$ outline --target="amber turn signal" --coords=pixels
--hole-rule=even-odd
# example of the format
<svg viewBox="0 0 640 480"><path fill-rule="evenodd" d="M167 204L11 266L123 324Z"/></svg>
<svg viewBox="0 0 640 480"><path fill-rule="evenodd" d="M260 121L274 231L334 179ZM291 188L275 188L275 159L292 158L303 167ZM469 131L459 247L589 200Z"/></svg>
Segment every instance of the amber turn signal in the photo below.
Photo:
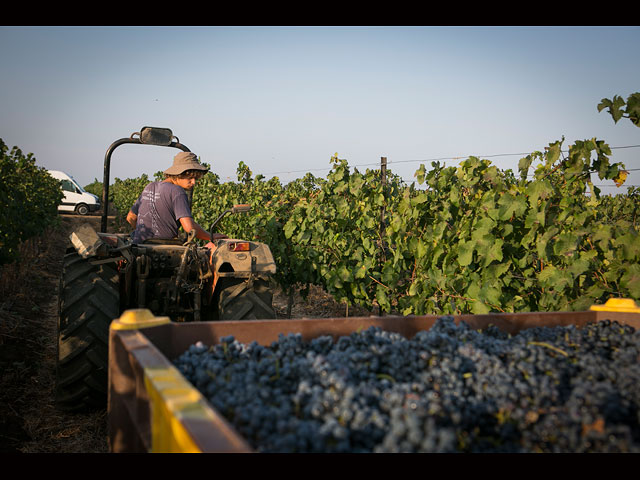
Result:
<svg viewBox="0 0 640 480"><path fill-rule="evenodd" d="M242 251L250 251L250 246L249 242L232 242L228 244L228 246L229 250L237 252Z"/></svg>

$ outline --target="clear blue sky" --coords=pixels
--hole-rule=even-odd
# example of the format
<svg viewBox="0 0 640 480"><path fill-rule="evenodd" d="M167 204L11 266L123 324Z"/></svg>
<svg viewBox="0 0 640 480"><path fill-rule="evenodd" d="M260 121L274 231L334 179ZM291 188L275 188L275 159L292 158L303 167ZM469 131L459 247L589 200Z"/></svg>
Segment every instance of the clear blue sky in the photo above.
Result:
<svg viewBox="0 0 640 480"><path fill-rule="evenodd" d="M34 154L40 166L67 171L83 185L102 179L105 151L113 141L139 131L144 126L166 127L225 180L235 180L238 163L243 160L254 172L279 177L284 184L308 171L323 177L328 171L333 153L355 165L376 165L386 155L391 170L410 182L422 159L428 169L432 158L462 157L442 162L452 166L470 155L485 156L536 151L565 136L565 148L575 141L596 137L614 146L640 145L640 129L625 119L615 124L608 113L596 111L600 99L640 92L640 64L636 50L640 42L639 27L183 27L28 27L0 26L0 112L0 136L6 144ZM168 168L177 149L127 145L115 149L110 178L133 178ZM628 169L640 168L640 148L613 150L612 161L623 161ZM499 168L516 168L520 155L490 158ZM640 186L640 171L632 171L626 183Z"/></svg>

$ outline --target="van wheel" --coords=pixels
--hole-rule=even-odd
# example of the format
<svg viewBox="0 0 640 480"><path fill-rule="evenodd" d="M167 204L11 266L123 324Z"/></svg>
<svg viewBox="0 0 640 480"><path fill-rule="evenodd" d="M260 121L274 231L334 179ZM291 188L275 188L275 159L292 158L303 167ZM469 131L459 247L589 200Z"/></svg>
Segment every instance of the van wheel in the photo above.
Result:
<svg viewBox="0 0 640 480"><path fill-rule="evenodd" d="M76 208L75 210L77 214L82 215L86 215L89 213L89 209L87 205L83 204L79 204Z"/></svg>

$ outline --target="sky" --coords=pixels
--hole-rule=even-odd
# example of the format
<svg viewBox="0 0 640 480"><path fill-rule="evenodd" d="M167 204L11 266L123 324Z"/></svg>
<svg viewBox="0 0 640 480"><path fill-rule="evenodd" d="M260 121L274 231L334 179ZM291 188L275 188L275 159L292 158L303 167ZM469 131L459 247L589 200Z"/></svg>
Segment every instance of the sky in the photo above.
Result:
<svg viewBox="0 0 640 480"><path fill-rule="evenodd" d="M410 183L421 163L429 170L434 159L450 167L473 155L488 159L499 168L517 170L519 158L563 138L565 150L577 140L596 138L614 147L610 160L623 163L630 172L626 184L640 186L640 146L640 129L624 118L616 124L608 113L596 110L602 98L626 97L640 90L640 64L637 60L640 27L518 26L325 26L184 26L0 26L0 137L6 145L34 155L38 166L68 172L83 186L103 177L106 150L114 141L131 136L146 126L167 128L225 181L237 181L236 169L242 161L255 173L287 183L309 172L324 178L331 168L330 159L335 153L360 171L379 167L381 157L387 157L388 169ZM110 182L168 169L178 149L144 145L120 145L111 158ZM621 193L612 183L593 179L604 193Z"/></svg>

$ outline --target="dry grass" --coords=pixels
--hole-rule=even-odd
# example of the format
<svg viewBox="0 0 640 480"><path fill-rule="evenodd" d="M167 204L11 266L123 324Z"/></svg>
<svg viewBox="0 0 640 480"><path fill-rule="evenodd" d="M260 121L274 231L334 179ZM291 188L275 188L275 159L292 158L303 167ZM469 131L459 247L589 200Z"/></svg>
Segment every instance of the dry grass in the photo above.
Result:
<svg viewBox="0 0 640 480"><path fill-rule="evenodd" d="M107 452L106 411L84 414L70 414L58 411L53 404L55 381L58 285L67 234L71 224L64 220L61 226L21 246L21 262L3 266L0 272L0 368L0 452L31 453L60 453Z"/></svg>
<svg viewBox="0 0 640 480"><path fill-rule="evenodd" d="M363 308L350 306L336 302L334 298L318 286L311 285L308 294L305 299L298 290L294 295L291 313L291 318L334 318L345 317L368 316L373 315L373 313ZM275 290L273 304L279 318L288 318L287 314L289 299L281 290Z"/></svg>

